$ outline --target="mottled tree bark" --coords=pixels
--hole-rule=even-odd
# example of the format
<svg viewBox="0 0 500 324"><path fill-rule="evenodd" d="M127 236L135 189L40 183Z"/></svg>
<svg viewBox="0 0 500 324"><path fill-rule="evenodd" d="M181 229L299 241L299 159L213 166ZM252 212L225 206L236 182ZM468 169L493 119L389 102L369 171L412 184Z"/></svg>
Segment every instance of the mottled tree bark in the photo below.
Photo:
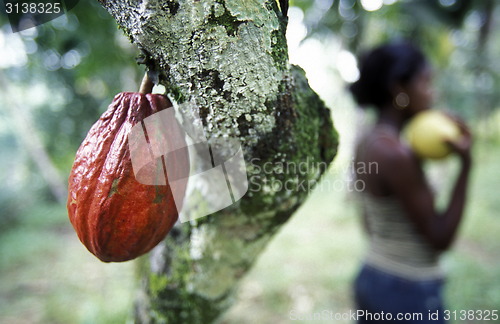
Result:
<svg viewBox="0 0 500 324"><path fill-rule="evenodd" d="M232 298L238 283L276 232L306 198L310 190L335 156L338 142L328 109L309 86L302 69L289 65L285 34L287 21L274 0L99 0L113 16L132 42L138 45L145 55L144 60L152 74L166 87L168 96L177 103L191 102L197 108L209 141L222 137L237 138L242 144L251 189L240 201L221 211L186 223L178 223L165 240L149 255L138 262L141 281L141 290L136 301L135 320L140 323L210 323L217 319L232 303ZM199 183L192 190L217 196L216 190L205 191L211 184ZM200 207L196 199L190 199L182 211L187 214ZM284 189L283 183L296 184Z"/></svg>

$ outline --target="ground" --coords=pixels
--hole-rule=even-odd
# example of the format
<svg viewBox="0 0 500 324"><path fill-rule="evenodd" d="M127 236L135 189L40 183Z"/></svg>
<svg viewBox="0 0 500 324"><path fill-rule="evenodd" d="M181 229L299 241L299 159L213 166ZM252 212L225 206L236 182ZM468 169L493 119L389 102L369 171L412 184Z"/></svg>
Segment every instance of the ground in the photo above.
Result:
<svg viewBox="0 0 500 324"><path fill-rule="evenodd" d="M339 313L348 312L352 307L350 285L356 273L365 243L353 197L344 190L342 176L332 168L309 199L280 231L242 282L235 305L223 318L223 323L323 323L328 321L293 321L324 311ZM87 252L76 236L68 221L65 207L44 205L28 212L20 218L19 224L0 234L0 322L5 324L22 323L124 323L131 312L135 286L134 263L104 264ZM446 293L447 308L451 310L492 310L500 304L500 242L497 238L500 231L500 224L498 190L500 147L478 141L475 152L476 162L471 185L471 194L465 220L461 228L459 239L442 262L449 275ZM348 321L335 321L335 323L351 323Z"/></svg>

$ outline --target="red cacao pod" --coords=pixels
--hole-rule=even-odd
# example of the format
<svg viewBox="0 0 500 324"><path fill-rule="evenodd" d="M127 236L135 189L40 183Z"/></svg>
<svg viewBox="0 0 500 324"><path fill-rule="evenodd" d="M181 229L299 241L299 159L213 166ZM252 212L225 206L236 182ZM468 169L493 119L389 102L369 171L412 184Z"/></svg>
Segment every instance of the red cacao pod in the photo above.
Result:
<svg viewBox="0 0 500 324"><path fill-rule="evenodd" d="M177 150L175 154L162 157L158 168L158 160L147 167L162 171L160 175L165 177L164 185L150 185L139 183L134 175L128 137L133 126L141 122L147 117L169 107L171 103L163 95L126 92L117 95L107 110L92 127L78 150L69 179L69 192L67 206L70 220L79 238L88 250L104 262L119 262L133 259L149 251L166 236L178 218L178 212L165 170L165 166L161 167L161 161L169 160L169 176L181 179L181 188L175 188L183 196L189 171L189 159L184 137L184 133L178 125L161 125L163 134L169 143L169 138L183 149ZM143 148L142 152L150 152L147 148ZM182 197L175 202L182 201Z"/></svg>

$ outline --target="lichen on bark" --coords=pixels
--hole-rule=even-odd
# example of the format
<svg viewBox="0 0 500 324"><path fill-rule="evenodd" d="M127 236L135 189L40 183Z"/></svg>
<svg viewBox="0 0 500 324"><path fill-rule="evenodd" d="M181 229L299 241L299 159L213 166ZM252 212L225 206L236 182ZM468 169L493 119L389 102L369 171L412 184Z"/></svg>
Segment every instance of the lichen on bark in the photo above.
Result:
<svg viewBox="0 0 500 324"><path fill-rule="evenodd" d="M148 0L140 2L129 1L119 2L110 1L103 3L117 19L120 25L133 42L138 44L149 57L148 61L157 63L152 69L160 68L159 77L169 92L177 94L177 99L189 101L200 107L200 116L206 116L207 130L216 137L226 133L232 136L239 136L238 118L243 115L251 116L253 120L252 127L248 135L240 139L244 142L255 143L257 135L269 132L273 127L275 122L264 102L277 96L279 83L287 73L286 50L280 50L284 44L283 24L276 12L277 8L275 2L255 0L233 1L212 0L198 1L176 1L176 10L167 9L161 0Z"/></svg>
<svg viewBox="0 0 500 324"><path fill-rule="evenodd" d="M175 226L169 235L149 256L140 260L142 289L138 296L135 311L136 323L209 323L219 317L230 305L238 283L279 228L302 203L336 154L338 139L330 117L330 113L323 102L309 86L304 71L289 64L285 37L286 19L280 12L275 0L181 0L173 1L151 0L100 0L127 35L147 56L145 60L150 70L167 89L167 94L178 103L189 102L203 120L203 126L209 142L221 137L233 137L242 144L250 186L249 191L241 200L229 207L212 215ZM212 184L200 183L193 190L183 212L187 213L203 206L203 198L210 194L216 199L217 193Z"/></svg>

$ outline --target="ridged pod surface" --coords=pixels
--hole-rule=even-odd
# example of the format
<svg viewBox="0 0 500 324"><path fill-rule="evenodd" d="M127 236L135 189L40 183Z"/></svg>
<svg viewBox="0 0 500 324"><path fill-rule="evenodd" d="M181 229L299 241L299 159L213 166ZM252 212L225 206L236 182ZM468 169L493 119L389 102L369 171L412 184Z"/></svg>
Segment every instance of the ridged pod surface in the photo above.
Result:
<svg viewBox="0 0 500 324"><path fill-rule="evenodd" d="M166 177L166 185L147 185L139 183L134 175L128 142L128 136L133 126L139 123L147 117L171 106L169 100L162 95L126 92L117 94L107 110L92 127L77 152L69 179L68 198L67 207L70 220L79 238L89 251L104 262L120 262L133 259L151 250L166 236L178 218L178 213L166 173L160 175ZM189 167L188 149L177 151L168 163L173 166L174 173L186 174ZM171 125L162 125L164 132L175 141L185 142L184 134Z"/></svg>

